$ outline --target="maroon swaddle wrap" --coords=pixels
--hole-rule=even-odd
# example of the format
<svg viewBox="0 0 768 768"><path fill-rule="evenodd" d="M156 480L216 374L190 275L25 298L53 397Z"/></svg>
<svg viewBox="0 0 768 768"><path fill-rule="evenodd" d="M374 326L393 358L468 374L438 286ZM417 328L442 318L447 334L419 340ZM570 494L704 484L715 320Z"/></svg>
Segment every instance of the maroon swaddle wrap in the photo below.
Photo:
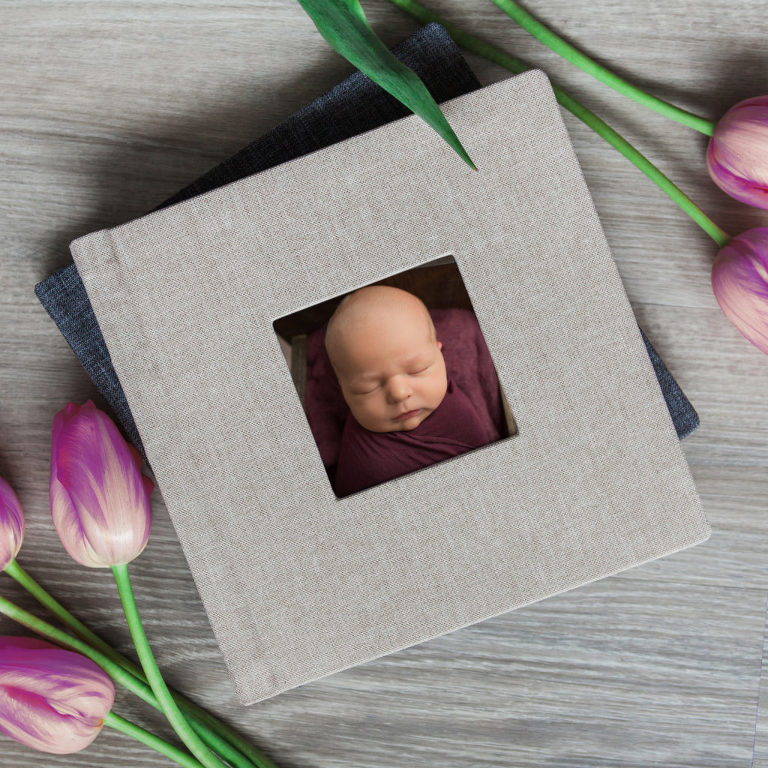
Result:
<svg viewBox="0 0 768 768"><path fill-rule="evenodd" d="M481 401L473 402L455 383L449 374L446 392L439 406L416 427L406 431L373 432L361 426L350 412L342 435L339 459L333 487L337 496L343 497L458 455L498 440L502 436L486 417L487 409Z"/></svg>
<svg viewBox="0 0 768 768"><path fill-rule="evenodd" d="M506 437L508 433L496 370L474 313L465 308L429 309L436 330L437 338L441 342L448 376L474 406L480 428L486 434ZM334 477L340 451L342 434L350 411L344 399L324 345L326 322L308 336L306 348L307 375L304 406L309 424L317 444L321 457L330 477Z"/></svg>

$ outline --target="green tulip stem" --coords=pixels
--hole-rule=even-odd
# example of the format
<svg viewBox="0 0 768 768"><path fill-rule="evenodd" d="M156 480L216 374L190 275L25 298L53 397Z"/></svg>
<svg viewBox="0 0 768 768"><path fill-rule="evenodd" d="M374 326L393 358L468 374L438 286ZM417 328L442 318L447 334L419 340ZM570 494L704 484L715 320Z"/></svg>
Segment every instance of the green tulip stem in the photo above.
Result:
<svg viewBox="0 0 768 768"><path fill-rule="evenodd" d="M243 737L229 726L178 692L169 689L175 701L184 712L194 718L193 726L204 739L207 732L209 737L216 735L220 738L213 743L207 739L208 744L212 746L226 759L241 768L277 768L272 761L262 755ZM6 568L5 572L14 579L83 641L120 667L129 672L141 682L147 684L147 679L140 667L111 647L74 616L29 575L14 559ZM227 741L234 749L226 749ZM238 755L234 750L238 750L243 755Z"/></svg>
<svg viewBox="0 0 768 768"><path fill-rule="evenodd" d="M116 730L133 738L154 749L185 768L203 768L201 763L187 753L137 725L113 712L109 712L104 719L104 724Z"/></svg>
<svg viewBox="0 0 768 768"><path fill-rule="evenodd" d="M48 640L68 649L82 654L96 663L116 682L122 685L155 709L164 712L148 684L139 680L99 651L93 648L84 641L73 637L62 630L36 617L0 595L0 614L8 617ZM211 732L195 720L191 719L192 725L206 742L228 761L239 768L253 768L253 764L249 762L231 745L215 733Z"/></svg>
<svg viewBox="0 0 768 768"><path fill-rule="evenodd" d="M146 636L137 608L126 564L120 564L111 566L130 632L141 664L150 686L167 718L181 740L206 768L226 768L215 754L211 752L191 726L173 699L160 671Z"/></svg>
<svg viewBox="0 0 768 768"><path fill-rule="evenodd" d="M652 163L624 138L600 118L566 93L552 81L552 87L558 102L591 128L623 155L655 183L721 247L728 243L731 237L714 222L667 177ZM414 0L389 0L394 4L423 23L436 22L444 26L456 43L465 49L492 61L515 73L521 73L534 67L477 38L470 35L430 11Z"/></svg>
<svg viewBox="0 0 768 768"><path fill-rule="evenodd" d="M568 43L512 0L492 0L496 5L519 25L553 51L585 72L625 96L665 116L694 129L708 136L712 136L715 129L715 123L673 105L663 100L648 94L596 62Z"/></svg>
<svg viewBox="0 0 768 768"><path fill-rule="evenodd" d="M116 651L75 617L60 604L19 565L17 561L13 560L4 571L14 579L44 606L73 631L76 635L120 666L146 683L146 678L140 668Z"/></svg>

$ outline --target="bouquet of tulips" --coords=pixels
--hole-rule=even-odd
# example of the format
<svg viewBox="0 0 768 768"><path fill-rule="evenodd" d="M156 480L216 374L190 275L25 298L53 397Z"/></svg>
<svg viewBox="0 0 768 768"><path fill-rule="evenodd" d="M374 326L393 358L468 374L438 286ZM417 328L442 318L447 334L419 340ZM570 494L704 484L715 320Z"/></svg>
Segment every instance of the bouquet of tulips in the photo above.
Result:
<svg viewBox="0 0 768 768"><path fill-rule="evenodd" d="M712 180L727 194L747 204L768 210L768 96L753 97L736 104L716 123L644 92L577 50L512 0L492 0L507 15L544 44L592 76L639 103L710 137L705 163ZM741 334L764 353L768 354L768 227L757 227L733 236L718 226L651 162L604 121L553 83L553 90L559 103L579 118L641 170L684 210L717 243L718 251L711 270L712 289L720 308ZM433 127L471 168L476 168L421 79L394 56L371 30L358 0L298 0L323 36L334 49ZM423 23L436 22L444 27L459 46L519 74L533 66L459 29L414 0L390 0L395 5Z"/></svg>
<svg viewBox="0 0 768 768"><path fill-rule="evenodd" d="M186 768L274 768L274 764L233 729L165 684L143 629L129 579L128 565L145 549L150 534L152 481L142 473L139 452L124 440L113 421L90 401L81 406L71 402L55 416L52 429L50 504L54 526L69 556L86 567L112 569L140 666L121 655L80 622L25 572L16 560L25 534L25 517L17 496L8 483L0 477L0 570L11 576L67 627L68 632L46 622L0 596L0 612L45 639L20 636L0 637L0 732L28 746L48 753L65 754L80 751L92 742L105 724L141 741ZM150 705L164 713L188 751L170 744L112 711L115 696L114 681L123 685Z"/></svg>

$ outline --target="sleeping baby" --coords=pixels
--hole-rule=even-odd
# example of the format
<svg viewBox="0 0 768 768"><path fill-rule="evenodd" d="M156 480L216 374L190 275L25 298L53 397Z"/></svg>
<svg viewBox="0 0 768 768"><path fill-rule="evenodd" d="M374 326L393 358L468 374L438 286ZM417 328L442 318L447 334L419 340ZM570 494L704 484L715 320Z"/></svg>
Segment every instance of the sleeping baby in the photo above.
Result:
<svg viewBox="0 0 768 768"><path fill-rule="evenodd" d="M329 320L325 337L326 350L349 410L343 430L334 486L337 497L345 496L484 445L500 437L484 426L472 402L455 384L448 371L432 319L426 306L415 295L397 288L379 285L363 287L345 297Z"/></svg>

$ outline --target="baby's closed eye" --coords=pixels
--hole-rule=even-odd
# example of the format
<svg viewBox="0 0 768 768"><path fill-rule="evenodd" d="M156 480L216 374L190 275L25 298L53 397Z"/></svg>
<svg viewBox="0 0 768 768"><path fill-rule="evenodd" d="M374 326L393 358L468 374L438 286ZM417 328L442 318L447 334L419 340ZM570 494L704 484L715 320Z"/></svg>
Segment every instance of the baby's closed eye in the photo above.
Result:
<svg viewBox="0 0 768 768"><path fill-rule="evenodd" d="M371 388L351 390L350 394L360 396L371 394L376 391L379 387L379 385L376 385ZM423 368L413 371L409 371L408 375L413 376L419 375L427 372L433 367L434 363L432 363Z"/></svg>

